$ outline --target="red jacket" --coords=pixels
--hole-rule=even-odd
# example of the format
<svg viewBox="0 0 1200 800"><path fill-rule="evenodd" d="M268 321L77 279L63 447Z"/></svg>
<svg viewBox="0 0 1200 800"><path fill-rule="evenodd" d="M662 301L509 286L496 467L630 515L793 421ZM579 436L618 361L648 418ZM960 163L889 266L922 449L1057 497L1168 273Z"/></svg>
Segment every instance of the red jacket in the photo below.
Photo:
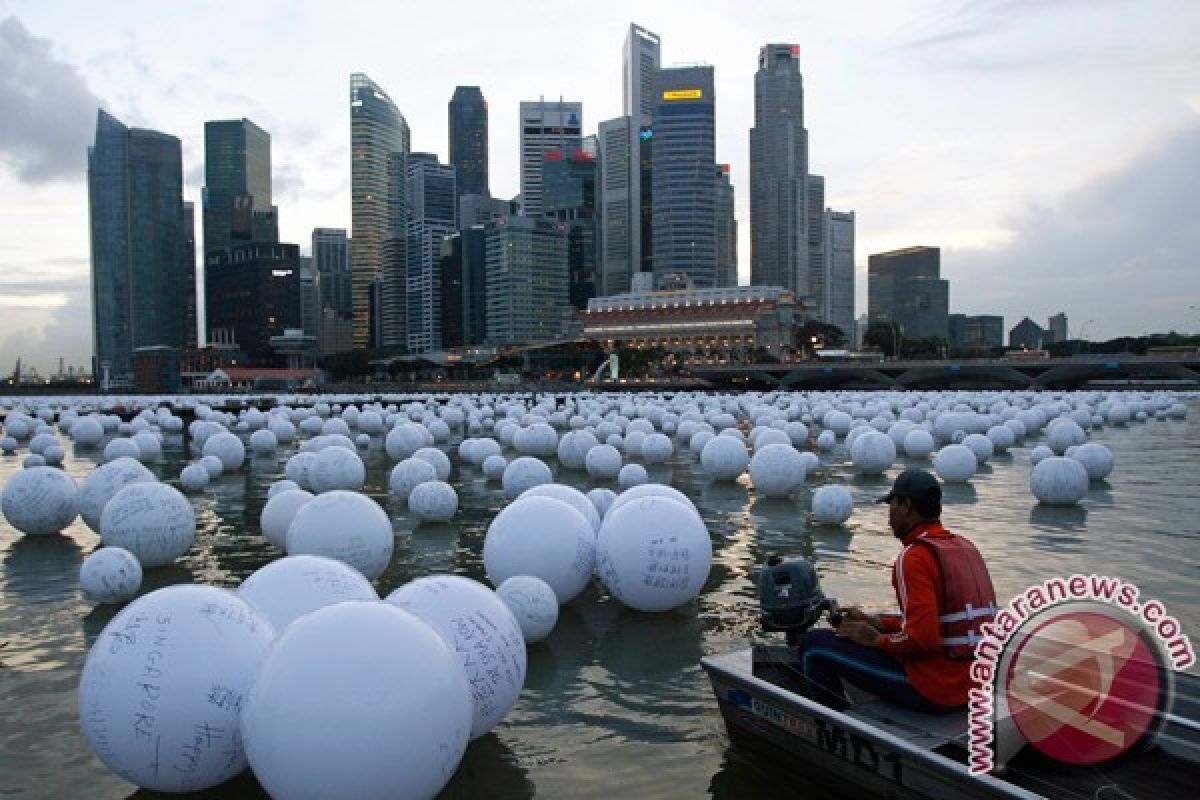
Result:
<svg viewBox="0 0 1200 800"><path fill-rule="evenodd" d="M969 675L971 660L956 660L948 658L942 632L943 624L940 618L947 610L942 608L944 585L938 557L933 548L915 544L917 539L948 539L954 536L935 521L919 525L902 538L903 549L893 565L892 580L901 611L901 615L885 615L881 617L884 634L878 640L879 648L903 663L908 678L916 690L932 702L949 707L966 705L971 682ZM980 598L980 607L986 602L994 603L994 593L990 599Z"/></svg>

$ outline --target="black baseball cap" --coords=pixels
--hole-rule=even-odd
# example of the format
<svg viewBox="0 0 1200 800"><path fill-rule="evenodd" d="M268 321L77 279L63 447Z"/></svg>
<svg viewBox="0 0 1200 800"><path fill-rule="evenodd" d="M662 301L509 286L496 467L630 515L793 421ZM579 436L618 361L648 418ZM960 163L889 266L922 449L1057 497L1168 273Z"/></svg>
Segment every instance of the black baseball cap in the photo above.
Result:
<svg viewBox="0 0 1200 800"><path fill-rule="evenodd" d="M918 469L906 469L897 476L889 493L875 501L879 503L889 502L893 497L912 498L932 497L940 502L941 498L941 489L938 480L927 471Z"/></svg>

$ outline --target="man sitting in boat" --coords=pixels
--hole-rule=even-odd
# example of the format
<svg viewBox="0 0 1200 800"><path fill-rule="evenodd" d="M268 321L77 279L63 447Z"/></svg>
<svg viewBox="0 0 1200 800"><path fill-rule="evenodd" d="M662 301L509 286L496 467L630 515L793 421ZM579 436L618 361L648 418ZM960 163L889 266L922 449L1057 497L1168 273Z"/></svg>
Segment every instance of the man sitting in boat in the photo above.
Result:
<svg viewBox="0 0 1200 800"><path fill-rule="evenodd" d="M842 680L902 707L931 714L966 706L970 686L969 669L982 624L991 621L996 614L994 588L984 561L970 540L947 531L941 524L941 489L936 478L924 470L908 469L897 477L890 492L878 501L889 503L889 525L903 547L892 568L892 582L900 607L900 614L867 614L857 607L843 608L835 618L836 630L815 629L802 636L797 657L815 699L840 710L847 705Z"/></svg>

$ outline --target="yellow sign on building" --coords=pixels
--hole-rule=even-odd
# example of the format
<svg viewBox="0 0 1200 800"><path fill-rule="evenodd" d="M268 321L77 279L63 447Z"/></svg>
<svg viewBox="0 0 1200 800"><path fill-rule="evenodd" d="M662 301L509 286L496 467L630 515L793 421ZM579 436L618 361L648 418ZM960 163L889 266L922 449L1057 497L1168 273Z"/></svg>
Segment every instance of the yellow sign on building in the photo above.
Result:
<svg viewBox="0 0 1200 800"><path fill-rule="evenodd" d="M669 90L663 92L663 99L667 101L684 100L695 100L702 99L703 95L702 89L697 88L691 89Z"/></svg>

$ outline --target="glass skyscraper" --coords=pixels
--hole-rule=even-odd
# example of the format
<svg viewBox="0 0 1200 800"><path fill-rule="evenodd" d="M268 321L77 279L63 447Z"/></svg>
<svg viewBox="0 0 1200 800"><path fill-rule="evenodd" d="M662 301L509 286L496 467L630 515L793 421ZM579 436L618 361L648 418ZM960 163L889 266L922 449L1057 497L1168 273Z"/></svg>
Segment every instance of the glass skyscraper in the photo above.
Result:
<svg viewBox="0 0 1200 800"><path fill-rule="evenodd" d="M582 148L582 102L547 101L543 98L537 102L520 102L520 169L522 213L527 216L540 217L543 211L542 199L543 169L544 157L547 152L574 153Z"/></svg>
<svg viewBox="0 0 1200 800"><path fill-rule="evenodd" d="M186 256L187 237L183 229L187 219L182 197L183 175L180 139L153 130L130 129L103 110L98 112L95 142L88 150L88 177L91 243L91 269L95 374L102 382L107 375L115 385L132 383L134 350L145 347L183 348L188 345L188 307L195 304L194 266L190 270Z"/></svg>
<svg viewBox="0 0 1200 800"><path fill-rule="evenodd" d="M656 288L671 287L714 288L717 284L717 184L716 180L714 72L712 66L687 66L659 70L654 77L655 101L651 167L653 203L652 231L653 237L652 263Z"/></svg>
<svg viewBox="0 0 1200 800"><path fill-rule="evenodd" d="M488 176L488 108L479 86L457 86L448 105L449 161L456 168L457 195L470 194L490 196Z"/></svg>
<svg viewBox="0 0 1200 800"><path fill-rule="evenodd" d="M352 300L354 326L353 342L355 347L372 346L370 288L380 277L383 270L383 246L397 216L391 208L395 195L390 184L395 180L398 171L394 166L394 154L407 154L410 149L410 131L405 119L385 92L365 74L353 73L350 80L351 136L352 247L351 252Z"/></svg>
<svg viewBox="0 0 1200 800"><path fill-rule="evenodd" d="M768 44L760 49L758 67L755 77L755 122L750 137L751 285L776 286L792 290L798 297L810 295L809 276L809 229L812 218L808 196L808 142L803 113L803 86L799 60L799 46L791 44ZM817 206L818 221L823 208L822 204Z"/></svg>
<svg viewBox="0 0 1200 800"><path fill-rule="evenodd" d="M209 121L205 123L205 183L203 194L204 254L208 255L252 241L274 242L278 240L276 214L272 204L271 149L270 135L251 121L244 119Z"/></svg>
<svg viewBox="0 0 1200 800"><path fill-rule="evenodd" d="M418 353L441 349L441 297L439 261L443 239L454 233L457 227L455 179L456 172L453 166L440 164L436 155L427 153L410 153L407 162L407 193L410 216L408 223L407 250L407 347L410 352Z"/></svg>

